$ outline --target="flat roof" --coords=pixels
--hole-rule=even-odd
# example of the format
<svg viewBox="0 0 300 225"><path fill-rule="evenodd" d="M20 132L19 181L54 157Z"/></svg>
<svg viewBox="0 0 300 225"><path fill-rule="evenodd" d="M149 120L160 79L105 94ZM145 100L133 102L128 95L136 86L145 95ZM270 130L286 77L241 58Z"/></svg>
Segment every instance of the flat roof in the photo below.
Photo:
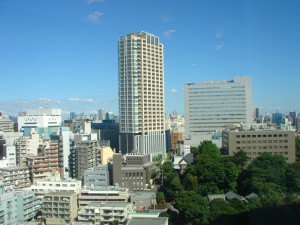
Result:
<svg viewBox="0 0 300 225"><path fill-rule="evenodd" d="M6 167L0 168L0 170L7 171L16 171L23 170L27 170L31 169L27 166L14 166L10 167Z"/></svg>
<svg viewBox="0 0 300 225"><path fill-rule="evenodd" d="M130 204L132 203L126 202L92 202L88 204L88 206L101 207L125 207Z"/></svg>
<svg viewBox="0 0 300 225"><path fill-rule="evenodd" d="M152 218L140 218L134 217L132 218L128 221L127 225L142 225L140 224L147 225L164 225L166 222L167 224L168 218L164 217Z"/></svg>
<svg viewBox="0 0 300 225"><path fill-rule="evenodd" d="M60 191L56 192L51 192L46 194L45 197L48 196L70 196L74 194L76 194L76 192L72 191Z"/></svg>

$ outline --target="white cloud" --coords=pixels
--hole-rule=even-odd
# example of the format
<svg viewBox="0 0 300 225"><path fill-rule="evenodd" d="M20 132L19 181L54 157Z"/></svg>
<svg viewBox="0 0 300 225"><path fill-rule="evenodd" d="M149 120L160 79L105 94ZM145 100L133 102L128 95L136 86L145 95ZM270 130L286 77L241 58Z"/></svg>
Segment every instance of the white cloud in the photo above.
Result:
<svg viewBox="0 0 300 225"><path fill-rule="evenodd" d="M93 101L93 99L86 99L74 98L70 97L72 98L65 99L67 100L65 101L74 102L88 103L92 103Z"/></svg>
<svg viewBox="0 0 300 225"><path fill-rule="evenodd" d="M163 15L161 19L163 23L166 23L171 21L171 18L167 15Z"/></svg>
<svg viewBox="0 0 300 225"><path fill-rule="evenodd" d="M163 32L163 35L164 37L169 39L172 38L172 34L176 32L177 31L173 29L169 29L169 30Z"/></svg>
<svg viewBox="0 0 300 225"><path fill-rule="evenodd" d="M219 39L223 37L223 33L221 31L217 31L215 35L215 37Z"/></svg>
<svg viewBox="0 0 300 225"><path fill-rule="evenodd" d="M96 12L92 12L94 13L89 14L87 18L89 22L96 23L98 23L100 19L99 18L104 15L102 12L94 11Z"/></svg>
<svg viewBox="0 0 300 225"><path fill-rule="evenodd" d="M175 93L177 93L177 89L171 89L170 92Z"/></svg>
<svg viewBox="0 0 300 225"><path fill-rule="evenodd" d="M87 0L85 1L89 4L92 4L96 2L104 2L104 0Z"/></svg>
<svg viewBox="0 0 300 225"><path fill-rule="evenodd" d="M224 48L224 44L220 44L216 46L217 51L218 50L222 50Z"/></svg>

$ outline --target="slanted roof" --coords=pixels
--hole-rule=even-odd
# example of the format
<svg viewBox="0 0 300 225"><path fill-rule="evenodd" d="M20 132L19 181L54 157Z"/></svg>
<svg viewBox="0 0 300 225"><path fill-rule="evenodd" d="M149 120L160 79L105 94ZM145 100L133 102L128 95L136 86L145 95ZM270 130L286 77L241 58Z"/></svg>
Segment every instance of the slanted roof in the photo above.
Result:
<svg viewBox="0 0 300 225"><path fill-rule="evenodd" d="M246 199L242 196L241 196L234 192L230 191L226 193L225 196L227 200L238 199L242 201L246 201Z"/></svg>
<svg viewBox="0 0 300 225"><path fill-rule="evenodd" d="M255 193L252 193L244 197L247 199L254 198L252 197L257 197L259 196Z"/></svg>
<svg viewBox="0 0 300 225"><path fill-rule="evenodd" d="M225 196L224 194L214 194L212 195L208 195L208 198L209 202L213 201L215 199L221 199L225 201L226 201Z"/></svg>
<svg viewBox="0 0 300 225"><path fill-rule="evenodd" d="M181 159L178 164L184 164L181 162L185 161L187 164L191 164L194 160L193 154L191 153L188 154Z"/></svg>

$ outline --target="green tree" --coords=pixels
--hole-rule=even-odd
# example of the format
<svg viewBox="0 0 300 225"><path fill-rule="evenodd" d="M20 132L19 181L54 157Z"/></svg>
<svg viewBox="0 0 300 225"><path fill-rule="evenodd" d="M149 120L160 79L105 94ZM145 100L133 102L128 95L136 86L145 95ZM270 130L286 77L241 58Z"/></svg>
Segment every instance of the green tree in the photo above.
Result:
<svg viewBox="0 0 300 225"><path fill-rule="evenodd" d="M296 161L300 161L300 136L297 136L295 140L296 150Z"/></svg>
<svg viewBox="0 0 300 225"><path fill-rule="evenodd" d="M299 194L300 192L300 161L298 161L289 165L288 166L286 173L286 183L287 187L290 192L294 192Z"/></svg>
<svg viewBox="0 0 300 225"><path fill-rule="evenodd" d="M174 166L172 162L170 161L166 161L162 166L162 170L163 176L167 176L171 174L174 170Z"/></svg>
<svg viewBox="0 0 300 225"><path fill-rule="evenodd" d="M198 180L197 176L195 176L190 173L186 173L183 179L183 184L186 190L193 190L197 192L199 189Z"/></svg>
<svg viewBox="0 0 300 225"><path fill-rule="evenodd" d="M196 147L191 146L190 150L193 155L195 156L199 153L199 149L200 148Z"/></svg>
<svg viewBox="0 0 300 225"><path fill-rule="evenodd" d="M161 204L165 199L164 193L162 192L157 192L156 194L156 198L157 204Z"/></svg>
<svg viewBox="0 0 300 225"><path fill-rule="evenodd" d="M169 202L173 201L177 193L178 193L184 189L183 185L182 185L178 174L174 172L170 174L165 178L163 185L165 196L166 200Z"/></svg>
<svg viewBox="0 0 300 225"><path fill-rule="evenodd" d="M231 157L232 162L236 165L237 165L240 170L246 169L245 168L250 160L250 158L245 151L241 150L240 150Z"/></svg>
<svg viewBox="0 0 300 225"><path fill-rule="evenodd" d="M221 155L220 149L213 143L210 141L202 141L200 145L200 151L197 157L196 156L196 161L198 162L202 162L215 161L219 159L220 159Z"/></svg>
<svg viewBox="0 0 300 225"><path fill-rule="evenodd" d="M210 204L210 221L213 221L219 218L220 216L225 215L231 215L235 214L235 210L231 205L231 204L227 202L222 199L214 199Z"/></svg>
<svg viewBox="0 0 300 225"><path fill-rule="evenodd" d="M284 185L285 183L285 173L287 168L287 164L286 161L282 155L273 155L266 153L264 153L253 161L249 170L253 175L265 179L266 182L273 182L279 185Z"/></svg>
<svg viewBox="0 0 300 225"><path fill-rule="evenodd" d="M119 225L120 224L119 220L114 220L112 223L112 225Z"/></svg>
<svg viewBox="0 0 300 225"><path fill-rule="evenodd" d="M207 224L209 223L208 218L209 220L209 211L208 202L207 198L204 198L198 195L198 193L194 191L188 191L184 190L180 192L179 192L175 199L175 208L179 210L179 214L183 223L181 224Z"/></svg>
<svg viewBox="0 0 300 225"><path fill-rule="evenodd" d="M236 199L233 199L229 201L230 205L234 210L235 215L236 214L239 214L244 213L249 211L249 206L248 202L244 201L242 201L238 199L234 198Z"/></svg>

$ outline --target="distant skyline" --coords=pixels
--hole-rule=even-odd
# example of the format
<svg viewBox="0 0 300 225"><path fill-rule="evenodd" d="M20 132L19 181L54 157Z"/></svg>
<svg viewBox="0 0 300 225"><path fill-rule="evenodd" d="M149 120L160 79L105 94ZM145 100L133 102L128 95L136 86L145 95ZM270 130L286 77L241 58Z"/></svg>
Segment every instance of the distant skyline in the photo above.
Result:
<svg viewBox="0 0 300 225"><path fill-rule="evenodd" d="M121 1L113 0L25 0L0 0L0 112L15 116L21 111L43 107L60 107L66 116L71 112L97 113L98 109L104 108L118 116L118 38L132 32L145 31L156 35L164 45L165 69L165 97L166 111L170 113L175 110L184 115L183 88L185 83L198 83L204 81L231 80L236 76L252 76L252 90L253 108L260 108L261 114L277 112L300 111L299 95L300 73L300 2L295 0L282 1L278 0L233 0L229 1L219 0L153 0L146 3L136 0Z"/></svg>

